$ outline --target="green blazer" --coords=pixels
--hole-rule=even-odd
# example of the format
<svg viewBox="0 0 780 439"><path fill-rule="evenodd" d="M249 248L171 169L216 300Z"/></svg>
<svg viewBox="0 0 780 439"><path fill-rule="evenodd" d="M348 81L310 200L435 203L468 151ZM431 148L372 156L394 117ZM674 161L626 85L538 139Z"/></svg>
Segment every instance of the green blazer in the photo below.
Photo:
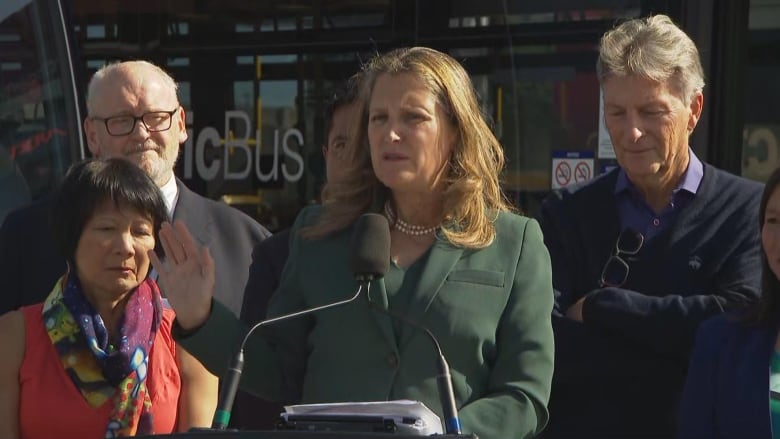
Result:
<svg viewBox="0 0 780 439"><path fill-rule="evenodd" d="M436 336L451 367L454 392L464 432L477 434L482 439L510 439L532 437L542 431L548 420L547 408L553 371L553 335L550 318L553 302L550 259L538 224L534 220L509 213L500 213L495 223L497 237L489 247L477 250L459 249L440 238L434 242L422 272L416 294L410 298L407 317L428 328ZM345 305L263 327L260 334L252 335L245 349L245 366L240 386L269 400L304 403L417 399L442 416L435 376L436 351L427 335L415 330L403 331L404 336L396 342L391 318L370 308L363 293L358 299ZM292 231L290 258L283 272L281 283L269 306L268 316L272 317L349 298L358 290L349 268L351 228L322 239L305 241L296 231L315 221L321 207L310 207L301 212ZM208 322L195 333L179 339L183 346L201 360L208 369L222 377L247 329L225 308L215 301ZM371 283L370 299L386 309L388 303L383 280Z"/></svg>

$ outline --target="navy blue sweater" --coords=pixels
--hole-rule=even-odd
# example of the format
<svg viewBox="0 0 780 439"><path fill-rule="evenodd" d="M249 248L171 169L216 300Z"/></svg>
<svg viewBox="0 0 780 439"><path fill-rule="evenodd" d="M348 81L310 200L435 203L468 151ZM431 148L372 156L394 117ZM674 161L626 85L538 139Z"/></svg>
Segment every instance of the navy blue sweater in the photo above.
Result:
<svg viewBox="0 0 780 439"><path fill-rule="evenodd" d="M671 226L643 246L637 255L628 259L630 268L627 282L620 288L599 288L601 270L613 252L620 228L614 193L617 169L584 185L554 193L543 203L540 221L551 256L556 299L553 319L556 346L555 373L550 406L551 422L545 435L549 438L598 437L673 437L676 423L676 408L697 326L711 316L756 300L759 294L760 258L758 211L762 185L727 173L705 164L702 182L696 195ZM585 295L582 324L563 317L567 308Z"/></svg>

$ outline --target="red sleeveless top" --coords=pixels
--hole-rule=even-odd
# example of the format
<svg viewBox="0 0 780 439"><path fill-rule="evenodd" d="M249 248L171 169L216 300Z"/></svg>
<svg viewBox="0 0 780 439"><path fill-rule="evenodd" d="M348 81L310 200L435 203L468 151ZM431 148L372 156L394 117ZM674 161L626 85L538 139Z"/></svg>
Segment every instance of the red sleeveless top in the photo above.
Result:
<svg viewBox="0 0 780 439"><path fill-rule="evenodd" d="M25 322L25 352L19 374L20 391L19 400L19 426L22 439L80 438L96 439L105 437L109 417L113 402L110 398L101 407L94 408L89 405L65 371L43 323L42 303L21 308ZM175 316L172 310L164 308L162 321L150 352L148 373L146 383L151 398L154 428L156 434L176 432L178 403L181 387L181 381L176 359L175 344L171 334L171 326Z"/></svg>

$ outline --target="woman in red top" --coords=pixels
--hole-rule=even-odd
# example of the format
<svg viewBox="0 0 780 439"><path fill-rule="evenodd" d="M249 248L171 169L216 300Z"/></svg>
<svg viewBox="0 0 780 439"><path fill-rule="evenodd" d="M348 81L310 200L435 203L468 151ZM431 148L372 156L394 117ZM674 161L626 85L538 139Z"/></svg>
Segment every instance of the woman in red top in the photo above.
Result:
<svg viewBox="0 0 780 439"><path fill-rule="evenodd" d="M169 332L175 315L166 305L154 280L147 276L150 269L149 253L153 251L160 226L168 217L165 201L155 183L139 168L121 159L86 161L73 166L66 176L57 196L52 213L52 227L55 239L68 262L69 269L55 285L45 302L0 316L0 345L5 350L0 358L0 438L96 438L168 433L210 424L217 400L217 380L195 359L175 344Z"/></svg>

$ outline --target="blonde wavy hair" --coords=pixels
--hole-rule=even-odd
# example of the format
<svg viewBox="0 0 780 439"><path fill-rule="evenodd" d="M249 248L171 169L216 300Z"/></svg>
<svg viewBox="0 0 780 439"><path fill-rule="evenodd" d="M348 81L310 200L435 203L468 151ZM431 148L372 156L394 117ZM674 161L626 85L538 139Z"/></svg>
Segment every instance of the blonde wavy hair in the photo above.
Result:
<svg viewBox="0 0 780 439"><path fill-rule="evenodd" d="M638 75L662 83L671 79L674 91L685 103L689 102L697 92L701 92L705 85L704 76L699 54L695 44L686 33L682 30L666 15L655 15L647 17L629 20L604 34L600 42L599 53L596 69L600 84L611 76Z"/></svg>
<svg viewBox="0 0 780 439"><path fill-rule="evenodd" d="M500 211L512 211L500 188L499 175L504 166L503 149L483 117L475 90L465 69L449 55L424 47L396 49L375 57L363 67L361 90L358 100L360 119L353 127L348 146L351 164L342 181L326 183L322 196L324 211L317 223L302 230L302 236L312 238L322 237L348 227L362 214L378 206L389 196L389 190L377 179L372 167L367 135L368 107L375 82L380 75L412 74L424 82L438 101L458 135L457 142L452 151L444 177L442 234L451 244L466 248L482 248L491 244L495 237L494 221Z"/></svg>

